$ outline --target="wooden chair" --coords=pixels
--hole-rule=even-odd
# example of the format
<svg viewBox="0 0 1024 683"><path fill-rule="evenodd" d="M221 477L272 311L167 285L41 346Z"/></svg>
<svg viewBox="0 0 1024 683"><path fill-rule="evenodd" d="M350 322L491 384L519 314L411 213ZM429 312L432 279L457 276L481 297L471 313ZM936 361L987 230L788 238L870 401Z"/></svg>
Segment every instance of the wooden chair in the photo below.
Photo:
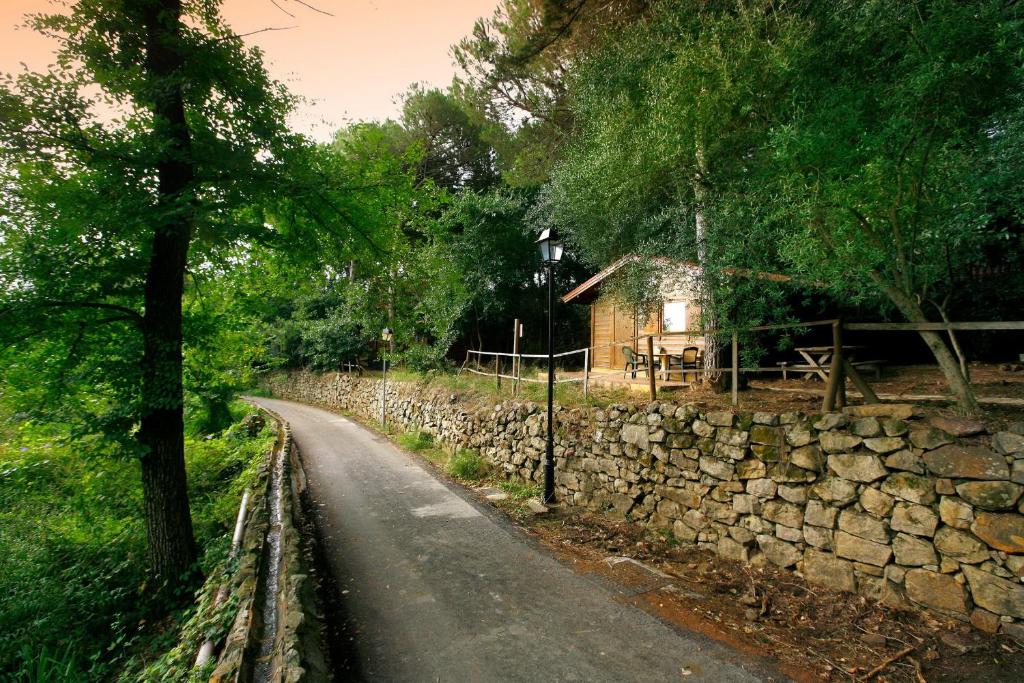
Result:
<svg viewBox="0 0 1024 683"><path fill-rule="evenodd" d="M649 359L640 360L630 346L622 346L622 351L625 358L624 371L624 377L631 372L632 379L635 379L638 370L642 370L646 373L650 373L649 363Z"/></svg>
<svg viewBox="0 0 1024 683"><path fill-rule="evenodd" d="M682 380L686 381L686 370L696 370L700 368L700 348L695 346L684 347L681 357ZM695 379L700 375L693 373Z"/></svg>

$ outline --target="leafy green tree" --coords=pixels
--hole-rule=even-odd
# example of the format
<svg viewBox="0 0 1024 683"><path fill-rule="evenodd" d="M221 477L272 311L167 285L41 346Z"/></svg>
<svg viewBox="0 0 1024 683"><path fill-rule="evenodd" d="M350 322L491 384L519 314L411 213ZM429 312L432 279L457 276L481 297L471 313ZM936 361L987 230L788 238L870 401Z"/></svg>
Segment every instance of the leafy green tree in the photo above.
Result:
<svg viewBox="0 0 1024 683"><path fill-rule="evenodd" d="M282 88L267 78L258 53L247 48L219 19L219 2L79 0L64 13L35 17L34 27L61 40L56 64L47 72L6 77L0 90L0 151L7 208L0 251L3 340L15 345L41 338L55 353L40 366L38 379L54 388L49 404L57 410L70 377L91 375L99 398L79 406L85 428L101 429L124 442L132 436L140 454L149 552L154 573L174 583L194 565L196 551L186 488L183 448L183 296L187 270L222 245L265 237L268 229L260 214L240 209L259 204L287 185L282 179L287 162L301 146L283 125L291 101Z"/></svg>

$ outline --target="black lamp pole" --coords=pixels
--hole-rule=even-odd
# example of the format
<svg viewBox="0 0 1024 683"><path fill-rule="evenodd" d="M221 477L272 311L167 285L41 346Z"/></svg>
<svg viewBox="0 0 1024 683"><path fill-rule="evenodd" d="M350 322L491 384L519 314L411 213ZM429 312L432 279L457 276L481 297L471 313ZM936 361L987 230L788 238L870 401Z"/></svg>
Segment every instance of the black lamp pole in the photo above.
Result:
<svg viewBox="0 0 1024 683"><path fill-rule="evenodd" d="M555 267L562 257L563 243L555 229L544 229L537 241L541 254L542 261L547 270L548 298L548 352L547 433L546 452L544 464L544 486L542 502L548 504L554 502L554 430L553 421L554 362L553 346L554 326L553 320L554 312L554 275Z"/></svg>
<svg viewBox="0 0 1024 683"><path fill-rule="evenodd" d="M546 452L544 464L544 486L542 503L548 504L554 501L554 456L553 441L554 437L553 422L554 357L553 352L553 334L554 330L553 319L554 295L553 279L554 275L554 263L547 263L548 295L548 367L547 390L547 435Z"/></svg>

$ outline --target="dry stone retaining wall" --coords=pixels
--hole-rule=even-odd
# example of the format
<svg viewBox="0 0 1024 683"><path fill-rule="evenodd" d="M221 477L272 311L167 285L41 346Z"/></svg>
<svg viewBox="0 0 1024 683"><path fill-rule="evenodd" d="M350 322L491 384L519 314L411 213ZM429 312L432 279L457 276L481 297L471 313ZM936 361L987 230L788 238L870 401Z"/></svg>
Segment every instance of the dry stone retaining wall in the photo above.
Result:
<svg viewBox="0 0 1024 683"><path fill-rule="evenodd" d="M962 421L918 418L912 405L854 406L843 412L820 415L704 411L692 404L653 402L645 406L620 404L601 409L556 409L556 496L567 504L616 513L653 528L670 529L678 540L711 550L724 557L753 563L768 562L795 569L811 582L839 590L854 591L896 606L919 606L971 622L984 631L1024 635L1024 424L990 436L979 426ZM546 418L541 405L510 400L473 408L457 396L426 385L405 382L388 384L388 419L407 429L422 429L447 446L477 449L512 478L540 481ZM337 374L294 373L272 377L267 384L276 395L380 419L381 382Z"/></svg>

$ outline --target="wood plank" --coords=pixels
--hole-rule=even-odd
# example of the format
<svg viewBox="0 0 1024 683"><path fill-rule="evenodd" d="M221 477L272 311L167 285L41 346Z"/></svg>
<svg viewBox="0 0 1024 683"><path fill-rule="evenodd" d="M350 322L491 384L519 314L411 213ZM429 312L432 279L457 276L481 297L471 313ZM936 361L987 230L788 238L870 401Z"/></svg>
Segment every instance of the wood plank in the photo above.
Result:
<svg viewBox="0 0 1024 683"><path fill-rule="evenodd" d="M958 330L970 331L991 330L1024 330L1024 321L986 321L982 322L953 322L949 323L941 322L913 323L843 323L844 329L854 331L935 331Z"/></svg>

